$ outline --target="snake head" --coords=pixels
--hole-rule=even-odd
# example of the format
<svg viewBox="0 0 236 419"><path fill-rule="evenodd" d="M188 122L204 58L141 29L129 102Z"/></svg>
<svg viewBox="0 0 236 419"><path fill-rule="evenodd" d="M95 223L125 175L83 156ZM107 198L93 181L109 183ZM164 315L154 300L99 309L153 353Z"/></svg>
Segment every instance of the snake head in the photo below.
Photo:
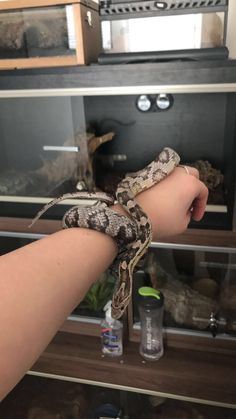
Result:
<svg viewBox="0 0 236 419"><path fill-rule="evenodd" d="M120 305L122 306L118 307L114 307L112 304L112 308L111 315L112 313L112 318L116 320L120 319L124 313L127 306Z"/></svg>
<svg viewBox="0 0 236 419"><path fill-rule="evenodd" d="M121 281L121 283L118 289L114 292L112 302L111 308L112 310L112 318L117 319L119 319L124 313L129 303L132 293L132 279L131 277L127 277L126 281Z"/></svg>

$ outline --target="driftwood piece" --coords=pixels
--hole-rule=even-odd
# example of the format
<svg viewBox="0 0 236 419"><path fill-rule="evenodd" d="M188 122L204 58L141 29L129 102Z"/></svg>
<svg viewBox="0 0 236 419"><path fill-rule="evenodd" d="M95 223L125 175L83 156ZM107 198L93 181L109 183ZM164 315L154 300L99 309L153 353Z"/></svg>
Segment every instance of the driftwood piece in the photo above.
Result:
<svg viewBox="0 0 236 419"><path fill-rule="evenodd" d="M212 299L202 295L184 283L172 276L162 269L154 253L150 252L148 255L145 269L149 276L153 287L160 290L163 294L165 299L165 311L169 313L177 324L183 326L196 328L202 330L207 328L211 313L216 313L218 310L218 303Z"/></svg>
<svg viewBox="0 0 236 419"><path fill-rule="evenodd" d="M99 146L113 139L114 135L113 131L98 137L91 133L81 134L76 134L76 146L77 144L79 149L78 156L77 169L76 178L77 182L80 186L79 190L80 189L84 189L88 191L92 191L96 189L95 181L94 177L93 164L95 153Z"/></svg>
<svg viewBox="0 0 236 419"><path fill-rule="evenodd" d="M63 181L70 180L75 187L79 182L82 187L80 189L91 191L96 190L96 180L94 175L93 164L96 152L99 146L112 139L114 135L113 131L98 137L91 133L77 134L74 140L66 140L63 146L78 146L79 152L60 152L56 158L52 159L42 159L42 165L39 169L24 172L12 169L0 173L0 194L5 195L34 195L51 194Z"/></svg>
<svg viewBox="0 0 236 419"><path fill-rule="evenodd" d="M99 146L108 141L112 140L114 136L114 132L110 132L96 138L95 134L89 133L77 133L73 142L69 140L64 143L64 146L69 146L73 145L78 146L79 151L70 153L60 153L56 159L52 160L44 160L43 165L36 173L47 177L48 181L55 183L63 179L71 179L75 185L79 183L81 185L80 189L84 189L91 191L96 189L93 168L93 164L95 153Z"/></svg>
<svg viewBox="0 0 236 419"><path fill-rule="evenodd" d="M40 176L46 177L49 183L56 183L64 179L69 179L74 177L77 163L77 159L76 154L78 153L70 152L60 152L55 159L48 159L42 158L42 166L34 172L36 174ZM74 146L71 140L67 140L63 145L65 147Z"/></svg>

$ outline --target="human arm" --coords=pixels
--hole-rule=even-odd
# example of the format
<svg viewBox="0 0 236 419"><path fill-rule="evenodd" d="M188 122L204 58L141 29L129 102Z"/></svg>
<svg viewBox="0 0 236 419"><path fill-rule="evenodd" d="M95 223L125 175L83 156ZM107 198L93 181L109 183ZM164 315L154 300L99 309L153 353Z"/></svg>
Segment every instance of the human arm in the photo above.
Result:
<svg viewBox="0 0 236 419"><path fill-rule="evenodd" d="M116 245L112 238L104 234L90 230L72 228L61 231L1 257L0 262L0 289L1 293L0 314L0 399L5 396L8 392L32 365L57 331L67 316L82 299L90 287L107 268L111 264L117 253ZM186 228L192 215L199 220L204 212L207 196L207 189L197 178L197 172L192 172L194 176L188 176L182 168L176 168L173 173L157 185L140 194L137 199L150 218L153 228L153 238L157 240L183 232ZM124 212L120 207L115 206L116 211Z"/></svg>
<svg viewBox="0 0 236 419"><path fill-rule="evenodd" d="M1 292L0 309L0 400L34 363L61 325L77 304L81 301L91 285L109 265L116 255L116 245L110 237L92 230L78 229L67 229L51 235L3 256L0 259L0 288Z"/></svg>

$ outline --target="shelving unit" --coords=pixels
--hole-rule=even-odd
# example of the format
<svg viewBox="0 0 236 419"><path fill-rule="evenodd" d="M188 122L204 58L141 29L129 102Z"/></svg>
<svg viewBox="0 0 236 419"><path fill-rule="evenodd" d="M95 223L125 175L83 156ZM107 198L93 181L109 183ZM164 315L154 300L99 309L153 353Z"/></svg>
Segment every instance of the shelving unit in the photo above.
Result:
<svg viewBox="0 0 236 419"><path fill-rule="evenodd" d="M232 354L235 343L222 348L222 354L211 351L204 351L204 342L200 351L189 350L179 343L179 348L167 348L164 357L157 363L144 363L138 353L138 343L126 342L124 357L114 360L101 357L99 338L80 335L72 333L59 332L29 372L28 374L121 389L153 395L162 395L172 398L231 408L236 408L236 361ZM0 75L0 98L60 96L73 95L85 96L153 93L205 93L236 92L236 60L212 61L202 62L183 62L118 65L95 65L71 68L3 71ZM189 249L193 246L198 246L200 250L217 247L226 252L232 248L236 248L236 232L228 230L214 230L192 228L180 236L170 238L164 243L158 243L153 246L172 247L185 246ZM40 219L29 231L30 218L0 216L0 235L10 237L23 237L37 239L61 229L60 221ZM211 346L221 345L217 337Z"/></svg>
<svg viewBox="0 0 236 419"><path fill-rule="evenodd" d="M111 94L122 94L158 92L172 93L209 92L236 91L236 85L235 71L236 67L236 60L208 60L210 61L186 62L173 62L151 63L116 65L96 65L71 67L48 69L32 69L12 71L2 71L0 79L0 97L12 97L22 95L24 90L28 91L24 95L29 95L30 91L41 90L37 93L41 96L45 94L44 89L55 89L53 94L63 95L62 89L71 89L70 93L74 95L81 94ZM32 92L33 95L38 92Z"/></svg>
<svg viewBox="0 0 236 419"><path fill-rule="evenodd" d="M187 350L169 349L157 363L143 361L139 355L137 343L127 342L123 358L112 359L101 356L100 338L80 336L64 333L59 333L47 348L40 358L30 370L30 374L100 386L109 387L153 395L159 395L172 398L231 408L236 408L235 396L236 380L236 362L235 357Z"/></svg>

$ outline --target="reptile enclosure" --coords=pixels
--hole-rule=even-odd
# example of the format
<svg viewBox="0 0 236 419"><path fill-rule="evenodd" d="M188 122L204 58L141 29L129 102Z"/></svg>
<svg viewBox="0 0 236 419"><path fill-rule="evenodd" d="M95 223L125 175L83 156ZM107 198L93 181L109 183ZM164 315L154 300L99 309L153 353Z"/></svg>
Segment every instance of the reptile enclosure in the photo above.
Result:
<svg viewBox="0 0 236 419"><path fill-rule="evenodd" d="M101 46L100 26L98 10L98 5L91 0L87 1L67 0L59 0L55 1L51 0L29 1L21 0L17 1L0 2L0 69L6 69L40 67L52 67L83 64L88 64L92 62L96 62Z"/></svg>
<svg viewBox="0 0 236 419"><path fill-rule="evenodd" d="M83 157L87 142L91 137L104 142L91 157L96 187L113 193L117 183L125 172L138 170L155 158L159 151L166 146L173 147L181 157L182 164L193 164L199 168L202 178L208 185L210 192L206 214L201 222L191 226L211 229L234 230L235 158L236 94L227 82L233 79L235 68L233 63L222 60L221 62L209 62L206 68L200 63L180 63L107 66L96 65L84 68L54 70L27 70L16 73L2 73L2 92L0 100L1 111L0 118L1 129L0 184L1 205L0 216L32 218L44 203L61 194L75 190L80 168L87 164ZM49 210L42 218L46 219L61 219L65 209L65 203L70 205L74 202L65 202ZM109 86L116 68L116 86ZM188 85L182 75L185 66L189 79ZM208 82L213 76L220 81L213 85ZM219 65L223 66L222 71L226 81L224 85ZM126 80L126 86L121 86L121 80ZM162 85L165 80L165 72L168 84ZM198 86L193 83L199 80Z"/></svg>
<svg viewBox="0 0 236 419"><path fill-rule="evenodd" d="M207 180L213 189L204 220L180 236L151 244L146 264L136 277L132 304L129 308L129 341L125 341L123 360L108 360L101 357L100 339L93 336L100 333L99 318L93 323L92 315L82 319L76 312L66 321L61 330L31 370L31 374L120 388L140 392L197 401L202 403L235 408L235 293L235 265L236 245L235 222L235 168L236 62L229 60L213 61L153 63L127 65L72 67L56 69L37 69L0 72L0 125L1 129L0 182L0 244L2 254L60 229L60 220L65 211L74 201L54 207L29 230L28 226L32 218L44 203L63 192L71 192L75 187L80 159L80 139L99 138L108 133L114 133L113 138L100 146L92 157L96 187L113 188L118 179L125 171L138 169L151 160L166 145L174 148L182 156L182 163L200 164L204 177L209 168ZM167 294L165 356L157 364L143 364L138 352L139 324L135 292L137 286L149 283L162 285ZM173 299L174 284L178 289L177 299Z"/></svg>

